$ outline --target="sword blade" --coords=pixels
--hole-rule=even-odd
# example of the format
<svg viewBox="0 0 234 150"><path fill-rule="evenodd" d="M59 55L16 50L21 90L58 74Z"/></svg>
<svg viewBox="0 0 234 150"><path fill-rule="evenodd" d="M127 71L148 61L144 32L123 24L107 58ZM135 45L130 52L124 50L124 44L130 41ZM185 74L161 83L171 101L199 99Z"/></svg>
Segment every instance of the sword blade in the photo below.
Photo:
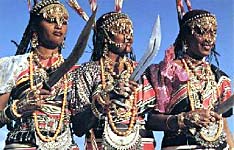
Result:
<svg viewBox="0 0 234 150"><path fill-rule="evenodd" d="M233 95L225 101L219 105L217 107L215 110L215 112L219 113L217 114L222 114L226 112L234 106L234 95Z"/></svg>
<svg viewBox="0 0 234 150"><path fill-rule="evenodd" d="M74 64L76 64L84 52L85 48L86 47L90 32L91 32L92 26L94 22L96 13L96 10L95 10L92 15L89 19L82 31L80 35L76 44L71 53L62 65L50 76L47 82L45 81L43 84L43 89L45 89L50 90L52 86L60 80L60 78L64 76L71 68Z"/></svg>
<svg viewBox="0 0 234 150"><path fill-rule="evenodd" d="M130 80L134 80L135 81L139 80L140 76L142 75L145 70L149 65L152 60L156 55L158 52L161 42L161 32L160 21L160 17L158 16L156 21L155 22L152 33L148 46L148 47L144 54L140 60L137 66L134 70L130 78Z"/></svg>

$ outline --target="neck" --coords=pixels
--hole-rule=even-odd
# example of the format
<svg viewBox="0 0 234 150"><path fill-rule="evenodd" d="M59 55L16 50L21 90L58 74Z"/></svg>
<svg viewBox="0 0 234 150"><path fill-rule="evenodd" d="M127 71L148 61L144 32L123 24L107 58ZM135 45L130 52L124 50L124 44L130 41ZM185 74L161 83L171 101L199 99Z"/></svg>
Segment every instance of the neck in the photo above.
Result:
<svg viewBox="0 0 234 150"><path fill-rule="evenodd" d="M120 61L124 58L123 57L114 53L110 51L109 51L107 55L112 61L117 63L120 62L122 62Z"/></svg>
<svg viewBox="0 0 234 150"><path fill-rule="evenodd" d="M36 49L37 52L42 58L46 59L51 58L54 54L58 54L58 48L52 49L47 48L40 46Z"/></svg>

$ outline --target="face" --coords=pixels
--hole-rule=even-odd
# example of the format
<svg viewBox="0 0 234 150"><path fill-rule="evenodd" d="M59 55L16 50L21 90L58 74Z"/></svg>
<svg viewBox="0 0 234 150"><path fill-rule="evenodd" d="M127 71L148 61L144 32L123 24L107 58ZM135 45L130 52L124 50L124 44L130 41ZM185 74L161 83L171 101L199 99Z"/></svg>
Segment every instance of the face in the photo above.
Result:
<svg viewBox="0 0 234 150"><path fill-rule="evenodd" d="M110 39L115 43L115 47L112 48L111 51L118 54L126 54L131 52L132 45L133 41L133 37L132 34L121 34L119 33L115 35Z"/></svg>
<svg viewBox="0 0 234 150"><path fill-rule="evenodd" d="M206 56L210 55L211 51L212 48L214 47L216 39L216 35L217 25L211 22L207 22L206 20L206 22L201 25L202 24L197 24L192 27L191 30L191 34L187 36L188 48L187 52L191 57L201 59Z"/></svg>
<svg viewBox="0 0 234 150"><path fill-rule="evenodd" d="M43 18L38 27L36 30L37 33L39 38L39 44L49 48L56 48L62 45L63 42L67 31L68 14L67 11L64 6L63 6L59 4L52 4L47 6L40 11L40 13Z"/></svg>
<svg viewBox="0 0 234 150"><path fill-rule="evenodd" d="M50 22L46 20L42 20L39 25L38 38L39 36L39 43L46 47L51 48L55 48L61 46L64 40L67 30L67 25L68 24L64 23L61 25L60 25L56 22Z"/></svg>

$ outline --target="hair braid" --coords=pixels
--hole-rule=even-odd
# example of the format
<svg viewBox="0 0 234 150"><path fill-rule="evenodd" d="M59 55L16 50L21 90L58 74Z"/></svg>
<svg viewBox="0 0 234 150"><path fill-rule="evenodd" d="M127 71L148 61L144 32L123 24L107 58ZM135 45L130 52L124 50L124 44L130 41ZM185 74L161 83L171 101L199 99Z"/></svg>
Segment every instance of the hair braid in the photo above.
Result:
<svg viewBox="0 0 234 150"><path fill-rule="evenodd" d="M31 37L32 32L31 29L31 24L30 21L26 28L22 38L19 45L18 45L16 54L14 55L19 55L24 54L28 51L27 50Z"/></svg>

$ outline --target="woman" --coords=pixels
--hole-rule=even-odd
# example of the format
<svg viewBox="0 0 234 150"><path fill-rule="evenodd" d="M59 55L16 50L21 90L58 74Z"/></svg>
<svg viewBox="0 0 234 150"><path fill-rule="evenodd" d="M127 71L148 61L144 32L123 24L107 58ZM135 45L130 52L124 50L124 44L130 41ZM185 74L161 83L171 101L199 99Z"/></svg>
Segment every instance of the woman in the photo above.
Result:
<svg viewBox="0 0 234 150"><path fill-rule="evenodd" d="M132 49L133 35L133 30L132 23L128 16L123 13L111 12L105 14L98 19L95 26L93 39L94 43L94 48L90 62L82 64L80 68L77 71L79 78L77 78L77 88L80 89L78 93L79 98L83 101L87 101L91 104L85 106L82 111L72 118L73 122L73 128L76 135L81 136L86 134L86 149L104 149L108 150L115 149L145 149L150 150L154 149L154 140L152 132L144 130L144 113L148 105L154 103L154 92L145 78L141 80L142 84L138 84L134 81L130 81L131 74L136 64L134 61Z"/></svg>
<svg viewBox="0 0 234 150"><path fill-rule="evenodd" d="M2 58L0 62L0 67L3 71L0 78L0 123L1 127L7 124L9 128L13 120L15 125L11 127L7 136L5 148L3 149L26 149L30 150L39 149L43 150L54 149L68 150L69 149L78 149L73 140L70 125L71 106L73 103L75 98L74 91L72 94L72 76L71 71L66 74L52 87L51 91L42 89L43 81L47 80L50 75L64 62L61 52L67 30L68 13L64 6L58 0L43 0L42 2L36 3L30 12L30 21L20 45L17 54L23 54L10 57ZM31 41L31 46L29 49L29 53L24 54L24 52L28 46L28 41Z"/></svg>
<svg viewBox="0 0 234 150"><path fill-rule="evenodd" d="M209 12L204 10L193 10L186 13L183 17L180 23L180 31L175 43L175 44L166 51L166 55L163 61L159 65L150 65L148 75L156 93L156 99L155 111L148 116L147 121L146 128L150 130L160 131L164 131L164 135L162 143L162 149L166 150L183 149L224 149L228 147L223 129L223 117L231 116L230 111L222 115L217 114L214 110L219 104L228 99L231 95L230 80L221 70L208 62L208 61L212 54L216 55L215 48L217 25L215 16Z"/></svg>

